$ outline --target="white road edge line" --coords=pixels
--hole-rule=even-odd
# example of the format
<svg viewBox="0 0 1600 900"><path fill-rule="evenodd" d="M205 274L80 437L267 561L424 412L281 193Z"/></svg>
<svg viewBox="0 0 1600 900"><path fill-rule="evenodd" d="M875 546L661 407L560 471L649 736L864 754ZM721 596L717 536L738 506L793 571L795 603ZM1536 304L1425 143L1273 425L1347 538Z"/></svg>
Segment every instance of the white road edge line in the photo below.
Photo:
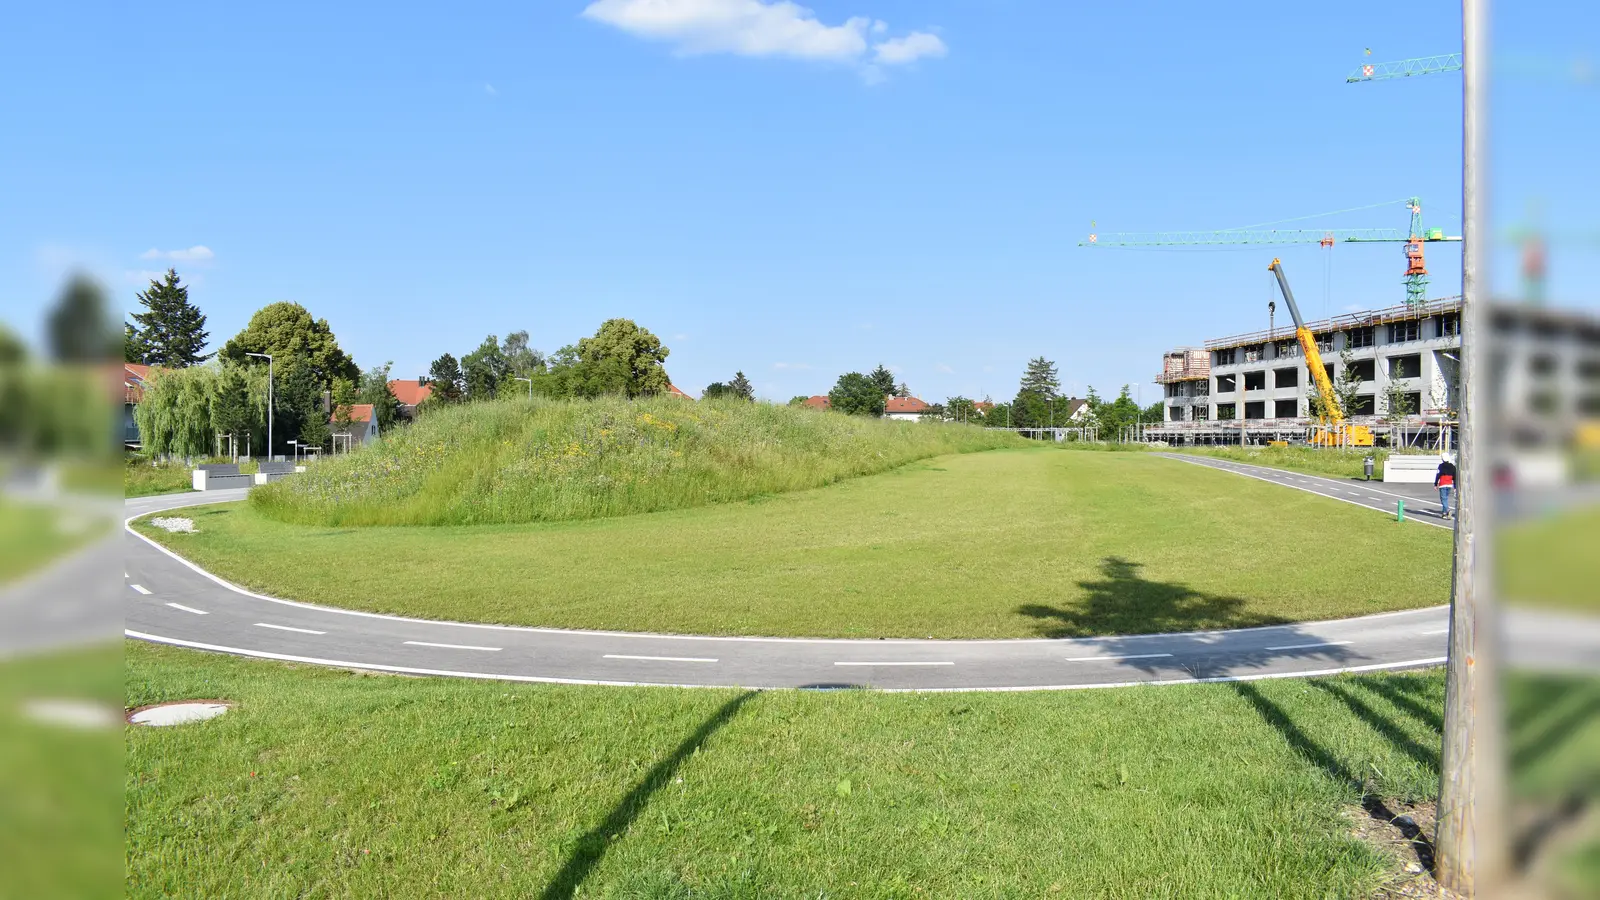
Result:
<svg viewBox="0 0 1600 900"><path fill-rule="evenodd" d="M716 685L600 680L442 670L348 661L283 654L178 639L125 629L125 637L149 642L238 655L247 657L364 670L500 681L628 687L657 687L725 689L730 685ZM1064 684L980 687L903 688L875 689L886 693L963 693L1051 691L1209 683L1243 682L1417 668L1442 665L1447 659L1441 656L1387 663L1379 663L1305 671L1222 676L1083 684ZM776 689L750 685L742 685L754 689Z"/></svg>
<svg viewBox="0 0 1600 900"><path fill-rule="evenodd" d="M954 666L953 661L835 661L834 666Z"/></svg>
<svg viewBox="0 0 1600 900"><path fill-rule="evenodd" d="M1155 653L1151 654L1137 654L1102 656L1064 658L1068 662L1082 662L1111 661L1133 659L1170 658L1174 655L1170 653Z"/></svg>
<svg viewBox="0 0 1600 900"><path fill-rule="evenodd" d="M175 602L168 602L164 605L186 612L199 615L207 615L209 612L186 606Z"/></svg>
<svg viewBox="0 0 1600 900"><path fill-rule="evenodd" d="M494 652L498 652L503 648L472 645L462 645L421 641L403 641L405 645L421 646L439 648Z"/></svg>
<svg viewBox="0 0 1600 900"><path fill-rule="evenodd" d="M151 591L138 584L130 584L130 587L137 592L143 595L151 595Z"/></svg>
<svg viewBox="0 0 1600 900"><path fill-rule="evenodd" d="M1446 634L1450 631L1447 627L1446 629L1442 629L1430 630L1421 632L1422 635L1427 636Z"/></svg>
<svg viewBox="0 0 1600 900"><path fill-rule="evenodd" d="M719 659L713 658L672 657L614 654L605 654L603 658L623 660L676 662L697 663L717 663Z"/></svg>
<svg viewBox="0 0 1600 900"><path fill-rule="evenodd" d="M302 628L258 622L254 623L256 627L260 627L277 630L317 635L324 635L328 632Z"/></svg>
<svg viewBox="0 0 1600 900"><path fill-rule="evenodd" d="M1355 642L1349 640L1341 641L1329 641L1310 643L1291 645L1271 646L1264 648L1269 651L1279 651L1349 645Z"/></svg>
<svg viewBox="0 0 1600 900"><path fill-rule="evenodd" d="M178 563L232 592L261 601L320 612L389 621L486 630L566 635L585 638L606 637L637 639L766 643L803 643L864 645L989 644L1066 644L1071 642L1056 638L963 639L931 640L909 639L807 638L713 635L701 635L593 630L469 623L401 616L340 608L273 597L244 589L208 571L132 528L131 521L158 512L239 501L198 500L192 503L168 507L128 516L124 523L125 531ZM1302 628L1320 623L1294 623L1283 625L1117 636L1116 640L1147 640L1196 635L1216 635ZM1448 610L1447 603L1437 606L1372 614L1334 621L1344 624Z"/></svg>

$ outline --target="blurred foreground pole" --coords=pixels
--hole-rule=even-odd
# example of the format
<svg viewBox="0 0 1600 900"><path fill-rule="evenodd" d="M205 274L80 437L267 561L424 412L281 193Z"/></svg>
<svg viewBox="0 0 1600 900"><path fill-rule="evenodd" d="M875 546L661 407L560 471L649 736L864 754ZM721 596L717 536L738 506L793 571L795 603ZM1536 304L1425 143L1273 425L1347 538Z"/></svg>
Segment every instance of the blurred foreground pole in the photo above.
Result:
<svg viewBox="0 0 1600 900"><path fill-rule="evenodd" d="M1496 624L1490 567L1492 526L1489 443L1485 429L1488 404L1480 388L1487 390L1486 318L1483 310L1489 283L1483 272L1489 241L1484 203L1488 40L1486 36L1488 0L1463 0L1463 198L1462 291L1458 458L1459 517L1456 523L1440 789L1435 850L1439 884L1470 898L1497 895L1506 878L1508 858L1504 817L1504 771L1501 761L1499 684L1495 655Z"/></svg>

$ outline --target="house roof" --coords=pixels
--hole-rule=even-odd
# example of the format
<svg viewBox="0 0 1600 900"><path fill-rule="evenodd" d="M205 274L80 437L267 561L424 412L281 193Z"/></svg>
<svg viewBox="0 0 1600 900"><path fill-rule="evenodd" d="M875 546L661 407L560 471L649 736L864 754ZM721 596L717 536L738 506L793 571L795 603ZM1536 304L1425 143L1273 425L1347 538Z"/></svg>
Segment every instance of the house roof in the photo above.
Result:
<svg viewBox="0 0 1600 900"><path fill-rule="evenodd" d="M669 383L667 394L670 396L688 399L695 399L688 394L677 387L676 385Z"/></svg>
<svg viewBox="0 0 1600 900"><path fill-rule="evenodd" d="M431 387L414 378L406 380L391 380L388 385L401 404L408 406L416 406L432 394Z"/></svg>
<svg viewBox="0 0 1600 900"><path fill-rule="evenodd" d="M975 409L981 412L987 412L994 407L994 403L989 401L974 401L973 405Z"/></svg>
<svg viewBox="0 0 1600 900"><path fill-rule="evenodd" d="M930 408L928 404L916 397L906 397L890 396L887 400L886 413L920 413Z"/></svg>
<svg viewBox="0 0 1600 900"><path fill-rule="evenodd" d="M1068 403L1068 416L1074 416L1087 405L1087 400L1078 398L1069 398Z"/></svg>
<svg viewBox="0 0 1600 900"><path fill-rule="evenodd" d="M130 363L124 363L125 403L136 404L142 401L143 387L148 377L152 367L144 364Z"/></svg>
<svg viewBox="0 0 1600 900"><path fill-rule="evenodd" d="M357 422L364 423L371 421L373 414L373 404L352 404L350 407L350 418L353 423ZM330 423L334 422L334 417L330 416Z"/></svg>
<svg viewBox="0 0 1600 900"><path fill-rule="evenodd" d="M813 408L820 409L829 409L831 406L831 402L828 396L824 395L815 395L805 400L802 405Z"/></svg>

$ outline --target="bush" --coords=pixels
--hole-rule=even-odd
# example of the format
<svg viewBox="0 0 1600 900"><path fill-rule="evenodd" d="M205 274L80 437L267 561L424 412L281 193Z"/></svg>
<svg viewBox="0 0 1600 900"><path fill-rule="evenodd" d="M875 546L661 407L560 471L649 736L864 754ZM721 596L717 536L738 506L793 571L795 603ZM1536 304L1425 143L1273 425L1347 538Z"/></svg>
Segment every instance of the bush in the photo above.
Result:
<svg viewBox="0 0 1600 900"><path fill-rule="evenodd" d="M306 474L255 489L249 500L255 508L279 520L318 525L445 525L574 520L690 507L816 487L942 454L1028 446L1013 434L965 426L899 423L789 406L657 397L630 401L614 397L593 400L513 399L438 408L353 454L323 461Z"/></svg>

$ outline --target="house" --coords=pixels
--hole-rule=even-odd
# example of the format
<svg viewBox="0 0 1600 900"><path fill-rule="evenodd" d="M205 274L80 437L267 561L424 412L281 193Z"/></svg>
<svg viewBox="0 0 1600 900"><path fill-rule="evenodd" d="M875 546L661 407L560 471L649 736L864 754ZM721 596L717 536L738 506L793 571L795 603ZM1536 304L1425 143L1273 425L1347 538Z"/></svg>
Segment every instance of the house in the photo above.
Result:
<svg viewBox="0 0 1600 900"><path fill-rule="evenodd" d="M432 392L431 387L424 383L418 378L408 380L392 380L388 383L391 391L396 397L401 405L400 415L408 420L415 418L417 406L430 396Z"/></svg>
<svg viewBox="0 0 1600 900"><path fill-rule="evenodd" d="M676 385L669 382L667 396L693 400L693 397L680 389Z"/></svg>
<svg viewBox="0 0 1600 900"><path fill-rule="evenodd" d="M352 404L349 408L350 422L348 428L342 428L335 420L337 416L330 416L329 423L333 431L333 446L337 452L342 444L347 451L377 438L379 431L372 404Z"/></svg>
<svg viewBox="0 0 1600 900"><path fill-rule="evenodd" d="M884 417L899 421L919 421L923 413L931 409L930 405L915 397L900 397L891 395L887 399Z"/></svg>
<svg viewBox="0 0 1600 900"><path fill-rule="evenodd" d="M124 363L124 411L122 425L124 444L128 447L138 447L142 442L134 415L134 410L138 403L142 401L144 385L150 374L152 367L147 365L134 363Z"/></svg>
<svg viewBox="0 0 1600 900"><path fill-rule="evenodd" d="M830 398L826 395L815 395L803 401L802 405L810 408L825 410L832 408Z"/></svg>

